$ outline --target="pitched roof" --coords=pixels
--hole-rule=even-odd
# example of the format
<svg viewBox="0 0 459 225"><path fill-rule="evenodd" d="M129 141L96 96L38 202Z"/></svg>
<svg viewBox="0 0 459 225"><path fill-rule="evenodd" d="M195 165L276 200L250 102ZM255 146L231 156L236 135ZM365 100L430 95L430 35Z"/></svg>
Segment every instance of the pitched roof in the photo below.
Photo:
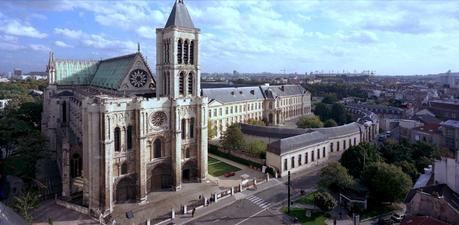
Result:
<svg viewBox="0 0 459 225"><path fill-rule="evenodd" d="M317 144L319 143L327 140L327 137L321 133L316 131L313 132L307 133L306 133L278 140L268 145L268 147L267 151L280 155L296 150L302 147L308 146L312 144Z"/></svg>
<svg viewBox="0 0 459 225"><path fill-rule="evenodd" d="M168 19L166 23L165 28L172 26L182 27L187 28L194 28L194 24L193 23L186 7L182 0L177 0L174 5Z"/></svg>
<svg viewBox="0 0 459 225"><path fill-rule="evenodd" d="M61 85L88 85L91 81L92 77L97 69L98 63L100 62L93 60L55 60L54 62L56 78L56 84Z"/></svg>
<svg viewBox="0 0 459 225"><path fill-rule="evenodd" d="M207 97L211 100L213 99L219 102L224 103L232 103L248 101L253 100L264 99L259 87L255 86L250 87L240 87L218 88L210 88L202 89L203 95Z"/></svg>
<svg viewBox="0 0 459 225"><path fill-rule="evenodd" d="M284 96L299 95L303 94L307 92L302 86L298 85L287 85L271 86L266 85L262 86L259 87L262 91L263 95L267 98L274 98Z"/></svg>
<svg viewBox="0 0 459 225"><path fill-rule="evenodd" d="M346 136L355 133L360 132L360 124L355 122L353 122L351 123L339 126L333 127L319 128L315 128L311 129L319 132L327 136L328 137L335 137Z"/></svg>
<svg viewBox="0 0 459 225"><path fill-rule="evenodd" d="M141 53L136 53L127 55L108 59L102 60L99 64L96 72L91 82L92 86L104 87L105 88L114 89L118 89L121 81L127 73L134 63L136 56Z"/></svg>
<svg viewBox="0 0 459 225"><path fill-rule="evenodd" d="M438 184L436 185L428 186L412 189L409 191L405 199L405 203L409 203L418 192L420 192L434 196L440 196L453 207L457 210L459 210L459 195L452 190L445 184Z"/></svg>
<svg viewBox="0 0 459 225"><path fill-rule="evenodd" d="M298 128L290 128L282 127L268 126L270 127L259 126L247 124L241 124L241 131L245 134L253 135L257 136L275 138L286 138L305 133L308 132L304 129Z"/></svg>

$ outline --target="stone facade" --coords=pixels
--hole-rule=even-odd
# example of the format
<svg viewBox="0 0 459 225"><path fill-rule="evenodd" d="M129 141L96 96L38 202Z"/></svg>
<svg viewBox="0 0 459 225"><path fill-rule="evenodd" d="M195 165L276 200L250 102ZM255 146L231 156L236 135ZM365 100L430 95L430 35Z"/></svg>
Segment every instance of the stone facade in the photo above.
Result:
<svg viewBox="0 0 459 225"><path fill-rule="evenodd" d="M88 207L93 215L110 213L116 203L146 201L148 193L160 190L180 190L182 182L200 182L207 177L207 98L201 96L200 85L199 52L199 29L195 28L182 1L176 1L165 28L157 29L157 59L156 68L158 79L154 79L149 67L140 52L124 56L98 61L79 61L57 60L51 53L48 66L48 77L49 85L45 90L42 130L50 141L50 145L57 153L57 158L62 179L63 198L69 200L81 199L81 204Z"/></svg>

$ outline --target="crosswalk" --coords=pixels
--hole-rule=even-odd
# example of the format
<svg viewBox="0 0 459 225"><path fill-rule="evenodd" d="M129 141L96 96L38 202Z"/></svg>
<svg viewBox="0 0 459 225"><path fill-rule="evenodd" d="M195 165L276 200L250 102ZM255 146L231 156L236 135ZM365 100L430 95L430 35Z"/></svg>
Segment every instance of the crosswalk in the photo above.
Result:
<svg viewBox="0 0 459 225"><path fill-rule="evenodd" d="M265 201L262 199L254 195L251 196L247 198L246 199L255 204L261 208L265 209L266 208L270 206L270 203Z"/></svg>

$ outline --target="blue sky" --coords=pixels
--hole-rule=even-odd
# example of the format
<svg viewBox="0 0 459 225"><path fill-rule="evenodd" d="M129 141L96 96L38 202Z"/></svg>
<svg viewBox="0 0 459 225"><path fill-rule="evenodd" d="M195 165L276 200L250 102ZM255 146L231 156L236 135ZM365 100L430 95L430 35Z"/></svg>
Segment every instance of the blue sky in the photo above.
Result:
<svg viewBox="0 0 459 225"><path fill-rule="evenodd" d="M279 72L284 69L288 72L375 70L379 74L425 74L459 70L459 1L314 1L278 0L274 1L238 0L211 1L207 0L184 0L195 25L201 29L201 72L231 72L235 70L242 72ZM54 51L57 58L72 59L101 59L131 53L137 51L137 42L141 43L141 49L154 70L155 60L155 28L164 26L173 4L174 0L146 1L108 1L98 0L52 1L42 0L20 1L0 1L0 72L10 71L14 68L21 68L25 71L39 71L45 69L49 51Z"/></svg>

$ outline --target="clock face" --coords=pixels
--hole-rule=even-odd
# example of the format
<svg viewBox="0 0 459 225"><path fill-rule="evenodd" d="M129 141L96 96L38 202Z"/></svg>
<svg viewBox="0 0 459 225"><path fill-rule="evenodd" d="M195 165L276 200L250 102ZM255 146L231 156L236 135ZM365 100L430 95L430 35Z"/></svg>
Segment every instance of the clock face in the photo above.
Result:
<svg viewBox="0 0 459 225"><path fill-rule="evenodd" d="M160 112L156 112L152 115L151 119L151 123L155 126L158 127L164 125L166 121L167 117L165 113L161 111Z"/></svg>
<svg viewBox="0 0 459 225"><path fill-rule="evenodd" d="M135 87L138 88L143 87L147 82L147 73L143 70L139 69L135 69L137 70L132 71L129 77L130 84Z"/></svg>

